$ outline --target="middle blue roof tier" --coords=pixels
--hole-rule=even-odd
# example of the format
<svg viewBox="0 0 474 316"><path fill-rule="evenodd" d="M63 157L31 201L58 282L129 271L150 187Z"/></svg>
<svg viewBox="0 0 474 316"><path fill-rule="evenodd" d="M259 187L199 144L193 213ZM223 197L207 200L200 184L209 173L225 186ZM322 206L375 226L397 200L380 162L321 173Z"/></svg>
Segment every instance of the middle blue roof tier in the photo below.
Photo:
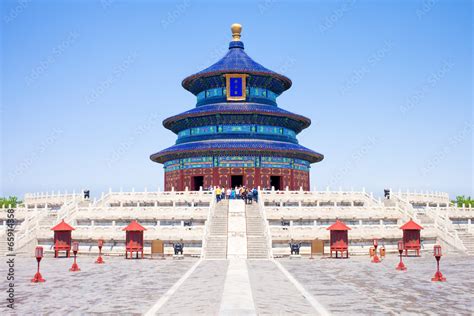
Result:
<svg viewBox="0 0 474 316"><path fill-rule="evenodd" d="M260 82L259 86L263 88L267 88L278 94L290 88L292 83L290 79L285 76L268 69L256 62L245 53L243 41L232 41L229 45L229 50L225 56L217 62L209 67L197 73L187 77L182 82L182 86L187 90L195 94L207 89L220 86L224 86L225 82L224 77L219 75L234 73L247 74L256 77L249 80L249 85Z"/></svg>
<svg viewBox="0 0 474 316"><path fill-rule="evenodd" d="M256 124L265 124L292 128L297 133L311 125L311 120L307 117L290 112L275 106L256 103L242 102L221 102L197 107L177 115L168 118L163 121L164 127L176 133L182 130L190 127L207 125L212 124L237 124L241 123Z"/></svg>

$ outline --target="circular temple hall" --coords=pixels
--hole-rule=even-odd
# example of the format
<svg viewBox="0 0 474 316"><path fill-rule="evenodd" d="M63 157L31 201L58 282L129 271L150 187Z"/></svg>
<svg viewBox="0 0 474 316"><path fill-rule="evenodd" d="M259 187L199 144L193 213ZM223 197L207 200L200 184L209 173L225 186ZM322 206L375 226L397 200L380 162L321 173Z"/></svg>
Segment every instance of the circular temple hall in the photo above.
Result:
<svg viewBox="0 0 474 316"><path fill-rule="evenodd" d="M243 185L251 187L298 190L310 190L310 164L321 161L324 156L299 144L297 136L302 130L310 126L311 122L309 118L281 109L277 104L277 97L292 86L290 79L264 67L249 57L244 50L244 44L240 39L241 27L238 23L231 26L233 39L225 56L213 65L184 79L181 85L196 96L197 100L195 108L164 120L163 126L178 135L175 145L154 154L150 157L152 161L164 164L165 190L197 190L213 186L233 187Z"/></svg>

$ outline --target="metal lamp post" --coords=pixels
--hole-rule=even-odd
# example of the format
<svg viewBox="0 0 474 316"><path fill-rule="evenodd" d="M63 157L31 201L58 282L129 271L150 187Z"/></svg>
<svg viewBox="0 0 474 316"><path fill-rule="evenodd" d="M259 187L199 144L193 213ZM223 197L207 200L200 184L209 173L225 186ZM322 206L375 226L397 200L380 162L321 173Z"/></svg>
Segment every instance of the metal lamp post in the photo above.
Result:
<svg viewBox="0 0 474 316"><path fill-rule="evenodd" d="M443 275L439 269L439 263L442 255L441 246L439 245L435 245L434 248L434 255L436 259L437 263L437 271L432 279L432 281L437 281L442 282L446 281L446 279Z"/></svg>
<svg viewBox="0 0 474 316"><path fill-rule="evenodd" d="M104 242L104 240L100 239L98 240L99 256L95 262L95 263L99 264L103 264L104 262L104 261L101 256L101 250L103 246Z"/></svg>
<svg viewBox="0 0 474 316"><path fill-rule="evenodd" d="M79 245L78 242L73 242L72 245L72 249L74 256L74 262L72 266L72 267L68 270L73 272L80 271L80 269L76 262L77 253L79 249Z"/></svg>
<svg viewBox="0 0 474 316"><path fill-rule="evenodd" d="M398 251L400 256L400 260L398 266L397 265L396 270L398 270L402 271L407 270L407 269L402 260L402 256L404 249L404 245L403 241L398 241Z"/></svg>
<svg viewBox="0 0 474 316"><path fill-rule="evenodd" d="M32 283L36 283L45 282L45 279L43 279L41 274L40 271L40 262L43 257L43 247L38 246L38 247L35 248L35 255L37 262L37 271L34 277L31 281Z"/></svg>

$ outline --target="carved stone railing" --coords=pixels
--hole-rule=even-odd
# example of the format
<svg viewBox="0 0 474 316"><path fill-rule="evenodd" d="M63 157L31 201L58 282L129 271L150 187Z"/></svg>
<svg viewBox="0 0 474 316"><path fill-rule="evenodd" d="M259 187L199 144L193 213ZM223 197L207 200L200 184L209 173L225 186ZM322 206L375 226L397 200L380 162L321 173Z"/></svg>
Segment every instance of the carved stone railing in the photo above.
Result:
<svg viewBox="0 0 474 316"><path fill-rule="evenodd" d="M452 223L448 216L448 212L444 212L444 216L439 209L427 207L425 209L426 215L433 219L435 228L436 228L440 239L452 246L456 249L465 252L466 248L463 243L461 239L459 238L458 233L455 227Z"/></svg>
<svg viewBox="0 0 474 316"><path fill-rule="evenodd" d="M336 203L347 202L351 204L347 206L352 206L358 202L363 202L363 207L377 206L381 206L381 201L375 199L372 193L367 193L364 188L362 191L301 191L269 191L261 190L261 198L266 201L274 201L282 203L288 202L299 203L306 201L317 201L319 207L319 202L330 202L334 204L333 206L342 206Z"/></svg>
<svg viewBox="0 0 474 316"><path fill-rule="evenodd" d="M264 200L261 194L261 192L259 189L258 196L258 208L263 220L264 230L264 234L267 244L267 249L269 258L273 258L273 246L272 235L270 230L269 223L266 216L266 212L264 204Z"/></svg>
<svg viewBox="0 0 474 316"><path fill-rule="evenodd" d="M210 230L210 225L211 219L214 213L216 204L216 200L215 198L211 198L211 200L209 208L207 214L207 218L204 227L203 235L202 239L201 258L204 258L205 256L207 245L207 240L209 236ZM214 197L214 193L210 196Z"/></svg>

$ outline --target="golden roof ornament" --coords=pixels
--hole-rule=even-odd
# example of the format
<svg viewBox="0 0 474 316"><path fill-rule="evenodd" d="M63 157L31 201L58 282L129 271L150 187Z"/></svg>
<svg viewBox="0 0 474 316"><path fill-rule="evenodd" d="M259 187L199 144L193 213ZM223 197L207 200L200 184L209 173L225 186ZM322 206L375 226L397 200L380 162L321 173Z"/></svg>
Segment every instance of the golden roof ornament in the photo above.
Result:
<svg viewBox="0 0 474 316"><path fill-rule="evenodd" d="M231 29L232 33L233 41L240 41L241 35L242 25L237 23L235 23L231 25Z"/></svg>

